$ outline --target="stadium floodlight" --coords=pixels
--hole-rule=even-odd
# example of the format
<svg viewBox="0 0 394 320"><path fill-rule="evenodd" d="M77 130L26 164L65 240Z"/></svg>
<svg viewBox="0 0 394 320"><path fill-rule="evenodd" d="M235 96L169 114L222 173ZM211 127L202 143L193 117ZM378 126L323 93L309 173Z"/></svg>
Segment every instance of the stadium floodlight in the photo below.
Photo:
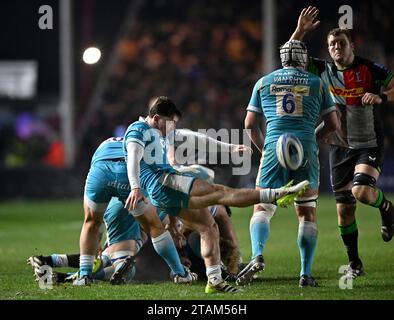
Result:
<svg viewBox="0 0 394 320"><path fill-rule="evenodd" d="M98 62L100 60L101 56L101 52L98 48L94 47L90 47L86 49L85 50L83 54L83 61L87 64L94 64Z"/></svg>

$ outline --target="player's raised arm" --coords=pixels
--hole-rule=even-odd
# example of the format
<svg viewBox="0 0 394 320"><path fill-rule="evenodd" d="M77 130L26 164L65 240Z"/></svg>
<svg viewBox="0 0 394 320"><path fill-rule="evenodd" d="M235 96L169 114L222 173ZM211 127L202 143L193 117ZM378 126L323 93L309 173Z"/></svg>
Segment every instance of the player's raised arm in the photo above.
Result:
<svg viewBox="0 0 394 320"><path fill-rule="evenodd" d="M299 17L296 29L290 38L290 40L298 40L302 41L307 32L309 32L315 29L320 25L320 21L317 21L313 22L317 16L319 12L319 10L315 7L309 6L308 8L304 8L301 12Z"/></svg>

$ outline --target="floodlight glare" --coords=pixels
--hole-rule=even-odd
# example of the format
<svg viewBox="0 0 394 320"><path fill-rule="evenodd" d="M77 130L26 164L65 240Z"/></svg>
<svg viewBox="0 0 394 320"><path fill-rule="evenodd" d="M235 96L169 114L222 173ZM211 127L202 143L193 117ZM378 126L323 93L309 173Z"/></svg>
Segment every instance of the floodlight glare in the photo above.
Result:
<svg viewBox="0 0 394 320"><path fill-rule="evenodd" d="M98 48L94 47L90 47L86 49L83 54L83 61L87 64L94 64L98 62L100 60L101 56L101 52Z"/></svg>

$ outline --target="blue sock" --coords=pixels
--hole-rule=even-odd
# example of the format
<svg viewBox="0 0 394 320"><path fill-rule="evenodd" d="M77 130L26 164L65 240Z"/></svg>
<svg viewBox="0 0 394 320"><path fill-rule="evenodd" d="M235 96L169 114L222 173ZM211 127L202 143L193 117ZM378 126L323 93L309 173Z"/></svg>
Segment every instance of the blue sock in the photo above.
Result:
<svg viewBox="0 0 394 320"><path fill-rule="evenodd" d="M305 275L310 276L317 242L317 236L318 232L317 229L317 225L313 222L307 221L303 221L305 222L299 224L298 238L297 241L299 247L301 262L301 267L300 276Z"/></svg>
<svg viewBox="0 0 394 320"><path fill-rule="evenodd" d="M165 231L164 233L157 237L152 239L152 243L155 250L166 262L169 267L173 273L179 275L183 277L186 275L186 272L183 265L182 265L177 251L172 238L169 232Z"/></svg>
<svg viewBox="0 0 394 320"><path fill-rule="evenodd" d="M270 228L269 221L264 215L263 210L258 212L254 213L251 219L250 224L251 245L252 247L252 259L259 255L263 254L264 247L267 240L270 232Z"/></svg>
<svg viewBox="0 0 394 320"><path fill-rule="evenodd" d="M92 271L93 267L94 257L93 255L85 255L81 254L80 257L80 262L79 277L88 276L92 276Z"/></svg>

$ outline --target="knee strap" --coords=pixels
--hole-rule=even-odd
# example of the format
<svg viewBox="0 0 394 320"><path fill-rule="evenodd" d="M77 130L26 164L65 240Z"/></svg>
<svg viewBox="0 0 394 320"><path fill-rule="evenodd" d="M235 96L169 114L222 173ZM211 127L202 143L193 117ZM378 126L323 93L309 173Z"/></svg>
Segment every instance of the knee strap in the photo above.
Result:
<svg viewBox="0 0 394 320"><path fill-rule="evenodd" d="M342 191L334 192L336 203L341 204L355 204L356 202L356 200L350 190L344 190L346 191Z"/></svg>
<svg viewBox="0 0 394 320"><path fill-rule="evenodd" d="M364 173L358 172L359 173L355 173L353 179L353 186L362 186L364 185L369 186L373 188L375 188L376 184L376 179L373 177L369 175Z"/></svg>
<svg viewBox="0 0 394 320"><path fill-rule="evenodd" d="M309 207L316 208L317 204L317 202L318 196L312 196L310 197L297 197L294 202L296 206Z"/></svg>

